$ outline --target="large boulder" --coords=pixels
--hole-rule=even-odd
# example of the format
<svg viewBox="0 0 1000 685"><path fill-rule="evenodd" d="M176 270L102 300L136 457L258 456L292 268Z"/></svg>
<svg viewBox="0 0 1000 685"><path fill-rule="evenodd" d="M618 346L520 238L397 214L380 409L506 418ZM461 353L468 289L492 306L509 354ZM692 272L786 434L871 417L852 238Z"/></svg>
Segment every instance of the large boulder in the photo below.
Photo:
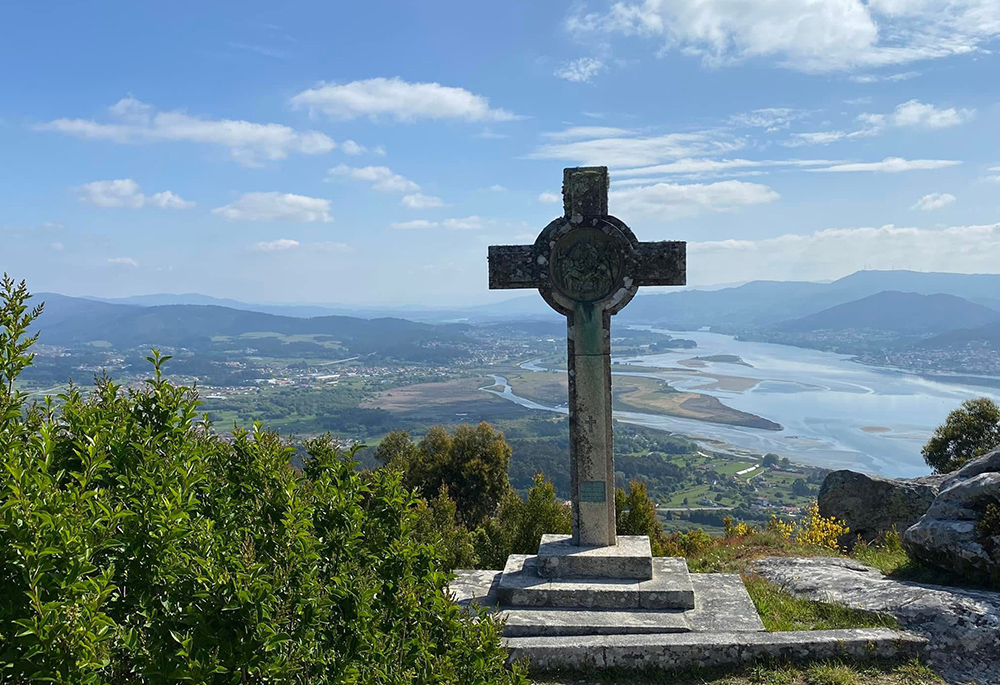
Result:
<svg viewBox="0 0 1000 685"><path fill-rule="evenodd" d="M912 479L892 479L868 475L848 470L839 470L831 473L825 478L818 496L819 513L826 517L834 517L845 522L850 530L840 544L851 545L859 536L867 542L874 540L879 534L890 530L894 527L899 531L906 530L925 514L936 496L946 476L929 476Z"/></svg>
<svg viewBox="0 0 1000 685"><path fill-rule="evenodd" d="M949 476L925 515L903 534L904 547L911 555L925 563L974 579L1000 586L1000 531L985 532L978 526L990 504L1000 506L1000 448L969 463Z"/></svg>

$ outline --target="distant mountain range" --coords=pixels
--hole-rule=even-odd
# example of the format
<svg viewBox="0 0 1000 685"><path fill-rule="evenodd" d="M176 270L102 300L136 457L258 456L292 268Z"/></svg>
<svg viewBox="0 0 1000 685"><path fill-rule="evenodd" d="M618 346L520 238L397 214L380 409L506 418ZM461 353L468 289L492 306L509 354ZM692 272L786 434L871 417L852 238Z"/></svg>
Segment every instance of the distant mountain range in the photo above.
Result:
<svg viewBox="0 0 1000 685"><path fill-rule="evenodd" d="M821 330L833 341L840 333L875 332L875 344L913 344L947 346L974 344L1000 347L1000 275L936 273L904 271L861 271L830 283L762 281L713 290L690 290L640 295L616 317L617 322L651 324L682 331L702 328L763 339L816 346L803 340ZM48 302L42 322L43 341L64 346L101 339L121 348L148 345L189 346L253 333L270 332L288 336L328 336L353 352L397 354L405 358L422 355L432 348L443 354L455 352L465 343L467 323L537 322L524 330L547 330L558 336L563 320L534 293L499 303L465 308L402 307L394 308L354 308L337 305L261 305L194 294L138 296L109 301L41 293L37 297Z"/></svg>
<svg viewBox="0 0 1000 685"><path fill-rule="evenodd" d="M888 332L903 335L921 335L936 334L962 328L973 328L1000 321L1000 312L953 295L941 294L925 295L907 292L886 291L829 308L808 316L778 324L777 328L784 331L797 332L828 330L868 330Z"/></svg>
<svg viewBox="0 0 1000 685"><path fill-rule="evenodd" d="M219 343L247 347L267 347L274 344L263 334L307 337L293 342L301 349L327 342L336 343L352 354L382 354L401 359L427 360L434 359L444 360L463 355L468 340L465 334L469 327L464 324L434 325L387 317L368 319L344 316L298 318L212 305L196 304L141 306L110 303L41 292L35 299L45 301L45 310L38 322L41 343L68 346L100 341L120 349L163 346L202 349ZM249 334L262 334L259 339L239 339Z"/></svg>

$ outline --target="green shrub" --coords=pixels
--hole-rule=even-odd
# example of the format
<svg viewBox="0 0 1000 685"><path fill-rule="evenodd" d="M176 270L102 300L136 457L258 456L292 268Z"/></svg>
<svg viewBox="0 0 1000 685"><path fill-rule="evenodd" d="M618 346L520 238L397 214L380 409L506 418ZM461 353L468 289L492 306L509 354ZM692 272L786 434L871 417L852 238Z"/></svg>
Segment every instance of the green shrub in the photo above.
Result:
<svg viewBox="0 0 1000 685"><path fill-rule="evenodd" d="M496 622L468 615L447 598L439 550L415 539L416 500L393 470L383 469L364 474L326 438L308 442L304 474L289 467L290 446L258 426L223 439L198 414L198 399L191 389L170 385L160 374L167 357L152 353L154 376L143 388L127 390L102 377L88 398L73 388L60 397L61 408L29 406L14 381L31 359L26 329L38 312L26 309L27 291L4 276L0 312L0 620L0 682L110 683L523 683L519 670L507 671Z"/></svg>
<svg viewBox="0 0 1000 685"><path fill-rule="evenodd" d="M931 438L921 450L926 463L939 473L946 473L954 471L970 460L986 453L1000 445L1000 408L991 399L983 397L964 401L961 406L949 413L944 424L938 427Z"/></svg>

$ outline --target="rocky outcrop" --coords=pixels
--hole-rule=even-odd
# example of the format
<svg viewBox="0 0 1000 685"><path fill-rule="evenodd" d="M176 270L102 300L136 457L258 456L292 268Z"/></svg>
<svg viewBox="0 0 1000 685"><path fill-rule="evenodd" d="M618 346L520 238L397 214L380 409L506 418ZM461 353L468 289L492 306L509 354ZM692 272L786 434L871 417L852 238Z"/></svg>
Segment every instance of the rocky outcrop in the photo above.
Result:
<svg viewBox="0 0 1000 685"><path fill-rule="evenodd" d="M878 570L845 558L767 558L754 563L755 572L797 596L891 615L906 629L928 638L929 642L925 654L929 663L951 683L980 683L984 685L1000 683L1000 592L994 592L897 581L886 577Z"/></svg>
<svg viewBox="0 0 1000 685"><path fill-rule="evenodd" d="M986 583L1000 584L1000 531L985 532L978 526L990 504L1000 506L1000 449L968 463L961 469L950 475L924 516L903 534L903 543L907 551L922 562Z"/></svg>
<svg viewBox="0 0 1000 685"><path fill-rule="evenodd" d="M831 472L824 480L818 496L819 511L823 516L836 518L845 522L851 531L840 543L849 546L859 537L869 542L875 539L879 533L889 531L894 527L901 532L913 525L928 510L946 476L930 476L913 479L891 479L868 475L848 470Z"/></svg>

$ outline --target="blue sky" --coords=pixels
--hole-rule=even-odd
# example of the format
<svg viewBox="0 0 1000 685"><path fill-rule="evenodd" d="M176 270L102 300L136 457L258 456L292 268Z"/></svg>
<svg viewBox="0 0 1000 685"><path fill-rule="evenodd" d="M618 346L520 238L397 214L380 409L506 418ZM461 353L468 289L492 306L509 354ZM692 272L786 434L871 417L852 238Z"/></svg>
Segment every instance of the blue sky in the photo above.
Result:
<svg viewBox="0 0 1000 685"><path fill-rule="evenodd" d="M466 304L512 296L486 289L486 247L495 243L527 242L560 211L558 195L563 166L602 164L612 168L611 209L643 239L689 240L689 283L705 285L764 278L824 280L866 267L995 273L1000 263L1000 7L996 0L640 0L575 2L151 3L56 3L39 1L0 5L0 268L28 281L32 290L107 296L162 292L196 292L251 301L374 304Z"/></svg>

